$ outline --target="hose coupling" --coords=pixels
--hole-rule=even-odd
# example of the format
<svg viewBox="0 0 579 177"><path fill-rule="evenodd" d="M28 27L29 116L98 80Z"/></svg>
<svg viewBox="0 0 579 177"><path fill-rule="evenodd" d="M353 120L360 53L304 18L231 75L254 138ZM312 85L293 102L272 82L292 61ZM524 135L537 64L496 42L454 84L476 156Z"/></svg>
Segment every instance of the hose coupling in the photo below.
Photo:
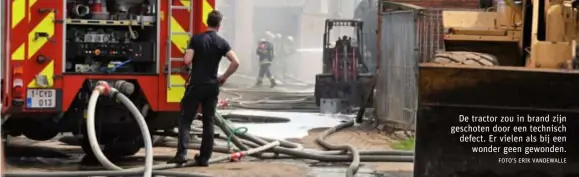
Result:
<svg viewBox="0 0 579 177"><path fill-rule="evenodd" d="M96 87L94 89L99 91L100 92L102 93L100 94L107 95L111 92L111 88L109 84L107 83L109 82L103 81L98 81Z"/></svg>
<svg viewBox="0 0 579 177"><path fill-rule="evenodd" d="M220 100L217 105L218 108L223 109L228 108L229 104L229 100Z"/></svg>
<svg viewBox="0 0 579 177"><path fill-rule="evenodd" d="M244 152L234 152L236 153L232 153L230 156L230 162L235 162L241 160L242 157L246 155L245 154Z"/></svg>
<svg viewBox="0 0 579 177"><path fill-rule="evenodd" d="M130 95L134 93L135 91L135 85L133 83L123 80L119 80L115 82L114 81L113 88L119 89L118 90L118 91L126 95Z"/></svg>

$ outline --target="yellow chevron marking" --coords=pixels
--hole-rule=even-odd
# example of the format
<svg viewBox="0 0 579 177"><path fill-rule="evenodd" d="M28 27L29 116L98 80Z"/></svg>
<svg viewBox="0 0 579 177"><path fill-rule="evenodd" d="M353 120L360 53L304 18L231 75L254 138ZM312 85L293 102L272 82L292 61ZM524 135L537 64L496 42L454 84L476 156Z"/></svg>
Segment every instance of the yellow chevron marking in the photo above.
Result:
<svg viewBox="0 0 579 177"><path fill-rule="evenodd" d="M38 0L29 0L28 7L29 11L28 12L29 16L28 14L28 21L31 21L31 18L33 14L32 14L33 12L31 8Z"/></svg>
<svg viewBox="0 0 579 177"><path fill-rule="evenodd" d="M171 39L172 43L176 46L181 53L184 53L185 49L187 46L188 41L190 37L189 35L185 34L184 34L186 31L174 17L171 17L171 30L170 32L182 33L183 34L173 34L171 35Z"/></svg>
<svg viewBox="0 0 579 177"><path fill-rule="evenodd" d="M15 28L25 17L26 7L26 0L13 0L12 3L12 11L11 9L12 15L11 24L11 28Z"/></svg>
<svg viewBox="0 0 579 177"><path fill-rule="evenodd" d="M167 89L167 102L170 103L180 102L185 92L185 88L184 86L186 82L184 78L181 75L177 74L175 75L171 75L170 79L171 85L184 85L182 86L177 86L179 87L174 86L170 88Z"/></svg>
<svg viewBox="0 0 579 177"><path fill-rule="evenodd" d="M34 29L30 31L28 38L29 43L28 48L28 57L32 57L47 43L49 39L53 37L55 32L55 27L53 23L54 17L55 19L55 14L54 12L50 12ZM44 37L36 38L36 36L35 36L37 32L42 33L46 33L48 34L48 38Z"/></svg>
<svg viewBox="0 0 579 177"><path fill-rule="evenodd" d="M53 86L54 68L54 60L51 60L43 69L38 75L42 76L46 76L48 83L49 84L45 87L51 87ZM42 86L41 87L38 83L37 85L36 79L34 79L28 84L28 88L41 88Z"/></svg>
<svg viewBox="0 0 579 177"><path fill-rule="evenodd" d="M201 19L204 25L207 26L207 24L206 20L208 16L209 13L215 9L211 6L211 5L207 0L203 0L202 11L202 19Z"/></svg>
<svg viewBox="0 0 579 177"><path fill-rule="evenodd" d="M183 6L188 7L190 7L191 3L190 5L191 1L189 0L180 0L180 2L181 2ZM187 11L190 11L188 8Z"/></svg>
<svg viewBox="0 0 579 177"><path fill-rule="evenodd" d="M167 103L173 103L180 102L182 97L184 96L185 90L185 86L174 86L177 85L184 85L186 81L181 75L177 74L172 74L170 78L170 82L173 86L167 89ZM184 34L185 30L177 20L173 17L171 17L171 27L170 32L183 33L181 34L172 34L171 37L172 44L176 46L180 52L180 53L184 53L186 48L188 44L189 37L191 36Z"/></svg>
<svg viewBox="0 0 579 177"><path fill-rule="evenodd" d="M13 60L24 60L25 58L25 44L22 44L12 53L11 58Z"/></svg>
<svg viewBox="0 0 579 177"><path fill-rule="evenodd" d="M35 4L36 4L38 0L29 0L29 7L31 7Z"/></svg>

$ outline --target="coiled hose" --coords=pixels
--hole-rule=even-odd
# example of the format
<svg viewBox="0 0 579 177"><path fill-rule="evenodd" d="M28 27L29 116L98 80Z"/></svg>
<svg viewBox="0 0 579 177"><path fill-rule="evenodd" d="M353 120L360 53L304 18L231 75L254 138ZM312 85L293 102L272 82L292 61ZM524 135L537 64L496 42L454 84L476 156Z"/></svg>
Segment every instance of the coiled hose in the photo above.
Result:
<svg viewBox="0 0 579 177"><path fill-rule="evenodd" d="M332 133L336 132L339 129L341 129L352 126L356 123L352 120L343 124L341 124L335 127L329 129L325 131L320 135L317 137L316 142L320 145L328 150L347 150L351 152L352 156L352 162L348 168L346 174L347 177L354 177L355 174L359 168L360 162L360 155L357 149L350 145L335 145L325 142L324 139Z"/></svg>
<svg viewBox="0 0 579 177"><path fill-rule="evenodd" d="M274 147L266 152L275 154L255 154L254 157L265 159L290 158L295 158L308 159L327 162L351 162L346 175L348 177L353 177L356 173L359 167L361 161L368 162L413 162L413 152L406 151L388 150L359 151L351 146L338 146L325 142L325 138L336 132L346 128L354 126L354 121L348 121L327 130L320 134L316 140L317 143L324 148L333 150L335 151L323 151L319 150L305 149L299 145L289 142L281 143L279 147ZM235 135L231 130L228 131L224 130L225 135L220 135L219 138L224 139L230 137L232 141L237 147L234 151L239 149L251 147L258 147L268 143L271 139L255 136L248 133L240 134ZM218 113L215 117L215 124L220 127L231 127L228 129L234 129L235 127L231 125L225 125L229 123L221 116ZM227 153L231 150L226 147L214 147L214 150ZM176 147L177 143L173 141L165 143L165 146ZM200 145L191 143L190 148L197 149ZM199 129L195 128L191 131L202 131ZM278 154L284 154L282 157Z"/></svg>
<svg viewBox="0 0 579 177"><path fill-rule="evenodd" d="M299 150L282 147L276 147L272 148L274 153L286 154L293 157L323 161L337 162L338 161L353 161L348 170L347 176L350 177L354 176L359 166L360 161L371 161L408 162L413 162L413 156L391 156L387 155L383 156L360 156L356 149L352 147L344 146L346 147L332 145L324 141L324 138L337 131L354 125L354 121L350 121L339 125L333 128L327 130L319 136L317 142L322 146L324 146L330 149L340 149L347 148L351 151L351 155L329 155L317 153L311 151ZM248 143L246 144L253 147L266 144L267 141L259 137L254 136L250 134L246 133L239 136L242 138L250 141L253 143ZM394 154L400 151L380 151L374 153L381 154ZM216 116L217 119L223 119L219 117L221 116ZM225 122L219 120L215 122ZM226 131L227 136L231 136ZM409 154L407 151L405 155Z"/></svg>
<svg viewBox="0 0 579 177"><path fill-rule="evenodd" d="M79 17L83 17L89 14L90 14L90 8L88 6L80 4L78 4L73 7L72 12L75 16Z"/></svg>

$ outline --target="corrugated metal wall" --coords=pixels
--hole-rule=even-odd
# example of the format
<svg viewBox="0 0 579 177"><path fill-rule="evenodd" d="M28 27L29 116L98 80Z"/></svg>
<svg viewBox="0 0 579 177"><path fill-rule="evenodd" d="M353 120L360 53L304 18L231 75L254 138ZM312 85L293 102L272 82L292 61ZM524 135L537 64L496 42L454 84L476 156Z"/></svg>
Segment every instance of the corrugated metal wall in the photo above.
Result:
<svg viewBox="0 0 579 177"><path fill-rule="evenodd" d="M417 59L418 39L416 29L416 12L412 11L396 11L392 12L385 12L380 15L381 24L379 37L380 36L379 72L375 100L377 120L381 123L388 123L389 125L404 129L413 129L415 121L417 104L417 87L416 83L417 75Z"/></svg>
<svg viewBox="0 0 579 177"><path fill-rule="evenodd" d="M377 119L380 123L387 124L396 128L410 130L414 130L416 117L418 94L417 80L418 76L418 63L423 62L435 56L436 52L444 48L442 40L442 35L443 29L442 25L441 10L437 9L416 9L418 10L396 11L382 11L379 16L378 32L379 64L378 81L376 90L375 107Z"/></svg>
<svg viewBox="0 0 579 177"><path fill-rule="evenodd" d="M422 10L416 21L416 30L418 37L418 56L420 62L425 62L433 58L435 54L439 51L444 49L444 34L443 36L444 29L442 23L442 9L426 9Z"/></svg>

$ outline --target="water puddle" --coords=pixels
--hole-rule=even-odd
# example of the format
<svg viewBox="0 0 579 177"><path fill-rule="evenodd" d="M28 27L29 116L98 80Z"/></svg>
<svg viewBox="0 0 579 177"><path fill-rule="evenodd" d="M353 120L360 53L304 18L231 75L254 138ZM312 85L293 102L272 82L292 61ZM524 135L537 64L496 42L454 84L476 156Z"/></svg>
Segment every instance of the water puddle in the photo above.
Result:
<svg viewBox="0 0 579 177"><path fill-rule="evenodd" d="M233 110L227 112L231 114L276 117L289 119L289 122L281 123L269 123L265 124L261 123L233 123L237 127L244 127L248 128L248 133L259 136L278 139L301 138L308 135L308 130L315 128L326 127L332 127L341 123L342 121L351 119L350 117L340 116L321 115L318 113L307 113L285 112L257 111L255 110Z"/></svg>

